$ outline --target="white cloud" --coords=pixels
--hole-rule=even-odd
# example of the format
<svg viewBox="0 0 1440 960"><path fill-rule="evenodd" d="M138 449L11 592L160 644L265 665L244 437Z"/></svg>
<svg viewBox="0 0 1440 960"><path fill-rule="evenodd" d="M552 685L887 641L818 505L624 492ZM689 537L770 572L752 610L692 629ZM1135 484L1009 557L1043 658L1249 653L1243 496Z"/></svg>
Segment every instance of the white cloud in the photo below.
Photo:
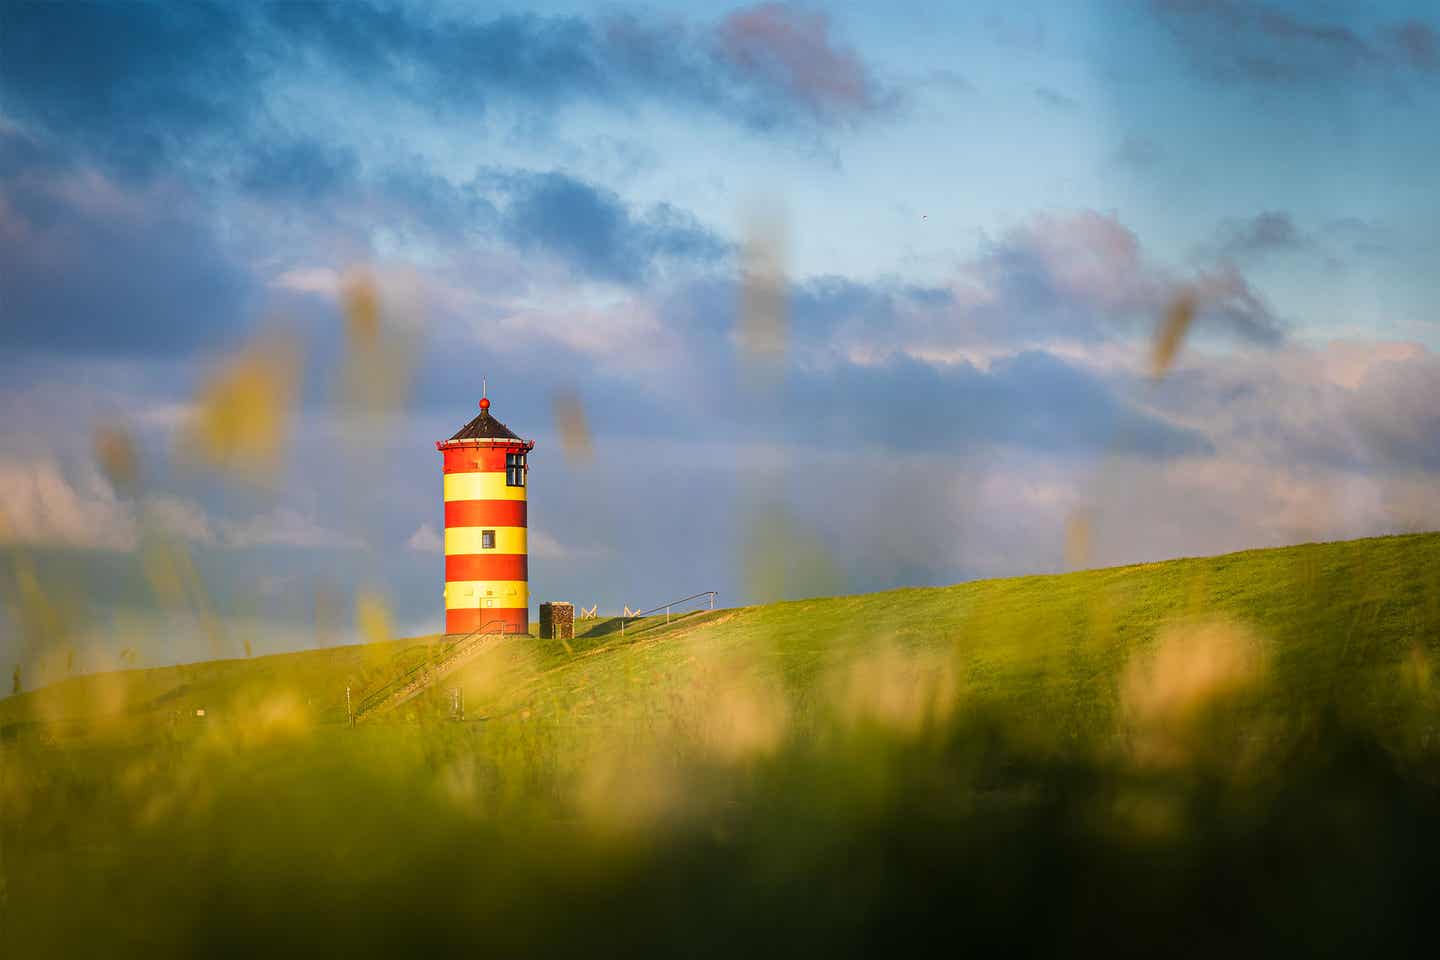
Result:
<svg viewBox="0 0 1440 960"><path fill-rule="evenodd" d="M145 529L199 545L240 547L267 544L310 546L354 545L352 541L323 530L292 511L279 510L241 523L220 523L223 538L199 502L171 495L146 496L138 510L135 503L120 499L106 478L87 463L67 470L55 457L0 461L0 543L15 542L44 547L60 547L123 552L135 550Z"/></svg>
<svg viewBox="0 0 1440 960"><path fill-rule="evenodd" d="M284 546L314 549L348 549L364 546L357 537L327 529L318 524L316 520L293 509L281 507L240 522L226 522L222 524L225 545L235 548L248 548L264 546Z"/></svg>
<svg viewBox="0 0 1440 960"><path fill-rule="evenodd" d="M978 254L961 263L944 291L911 287L899 282L855 284L835 278L815 278L796 287L797 346L802 354L839 355L868 366L904 357L941 367L963 362L985 370L994 359L1042 349L1098 367L1131 366L1169 302L1183 289L1197 294L1200 309L1192 339L1271 344L1280 340L1285 326L1244 274L1228 263L1200 269L1173 269L1149 256L1138 236L1115 217L1083 210L1031 218L984 245Z"/></svg>
<svg viewBox="0 0 1440 960"><path fill-rule="evenodd" d="M378 294L381 312L387 328L413 333L418 331L425 317L437 309L452 306L453 292L441 287L439 278L410 264L398 261L355 263L342 270L326 266L295 267L276 274L269 282L270 288L315 296L338 303L348 287L361 282L371 284Z"/></svg>
<svg viewBox="0 0 1440 960"><path fill-rule="evenodd" d="M631 376L658 369L677 360L685 345L661 320L653 304L641 297L611 294L582 287L568 296L557 296L555 291L549 289L542 298L518 299L503 307L499 315L486 324L485 342L521 342L530 337L546 339L624 371Z"/></svg>
<svg viewBox="0 0 1440 960"><path fill-rule="evenodd" d="M586 546L565 544L543 531L532 529L528 532L528 546L530 555L545 559L575 561L600 558L609 555L609 549L601 546Z"/></svg>
<svg viewBox="0 0 1440 960"><path fill-rule="evenodd" d="M91 466L67 474L56 460L47 458L6 462L0 462L0 542L16 542L112 551L132 550L137 542L137 527L130 507L119 500L107 481Z"/></svg>
<svg viewBox="0 0 1440 960"><path fill-rule="evenodd" d="M1316 540L1334 540L1440 528L1440 498L1434 494L1434 476L1408 473L1385 476L1371 476L1336 468L1272 465L1218 458L1184 460L1162 466L1129 464L1116 471L1114 480L1100 496L1101 510L1095 538L1098 562L1116 563L1218 553Z"/></svg>
<svg viewBox="0 0 1440 960"><path fill-rule="evenodd" d="M1412 343L1345 341L1313 348L1296 344L1280 350L1213 355L1197 352L1183 355L1177 371L1148 398L1155 412L1206 434L1222 456L1291 469L1313 466L1342 467L1369 474L1440 467L1440 355Z"/></svg>
<svg viewBox="0 0 1440 960"><path fill-rule="evenodd" d="M144 528L199 545L240 549L267 546L285 546L307 549L347 549L363 546L358 537L322 527L314 518L284 506L240 521L212 521L200 503L168 494L146 497L139 512L134 503L121 500L105 478L89 463L66 470L56 458L0 460L0 543L23 543L38 546L126 552L137 548Z"/></svg>
<svg viewBox="0 0 1440 960"><path fill-rule="evenodd" d="M406 542L406 548L415 552L437 554L443 554L443 540L431 524L427 523L422 523Z"/></svg>
<svg viewBox="0 0 1440 960"><path fill-rule="evenodd" d="M92 456L93 427L103 424L127 431L141 447L160 444L173 428L186 420L194 406L187 401L160 398L146 391L173 382L178 376L176 367L156 366L119 361L64 359L53 363L28 365L22 370L7 369L0 385L0 407L8 414L5 429L0 435L0 458L32 460L57 459L69 463Z"/></svg>
<svg viewBox="0 0 1440 960"><path fill-rule="evenodd" d="M218 540L211 524L203 509L196 502L168 496L159 496L147 499L145 506L146 521L170 536L200 544L214 545Z"/></svg>
<svg viewBox="0 0 1440 960"><path fill-rule="evenodd" d="M340 289L340 276L336 270L324 267L293 268L283 272L271 281L271 286L296 292L315 294L332 298L338 296Z"/></svg>

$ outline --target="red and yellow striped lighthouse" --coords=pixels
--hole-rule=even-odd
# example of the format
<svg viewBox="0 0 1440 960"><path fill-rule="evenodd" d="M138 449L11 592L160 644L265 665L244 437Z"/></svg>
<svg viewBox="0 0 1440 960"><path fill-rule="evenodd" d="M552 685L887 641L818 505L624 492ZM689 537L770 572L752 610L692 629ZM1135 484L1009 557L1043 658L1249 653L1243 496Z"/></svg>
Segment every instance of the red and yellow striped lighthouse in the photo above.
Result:
<svg viewBox="0 0 1440 960"><path fill-rule="evenodd" d="M489 399L482 396L479 415L449 439L435 444L443 456L445 587L445 633L466 634L480 629L528 633L527 455L535 443L521 439L489 413Z"/></svg>

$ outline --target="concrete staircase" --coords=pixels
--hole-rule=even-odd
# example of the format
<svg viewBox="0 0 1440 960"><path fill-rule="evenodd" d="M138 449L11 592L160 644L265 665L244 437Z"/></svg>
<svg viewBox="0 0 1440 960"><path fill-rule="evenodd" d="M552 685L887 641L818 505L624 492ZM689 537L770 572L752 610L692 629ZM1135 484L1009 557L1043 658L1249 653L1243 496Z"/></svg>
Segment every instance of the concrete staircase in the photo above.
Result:
<svg viewBox="0 0 1440 960"><path fill-rule="evenodd" d="M438 661L424 663L363 699L351 715L351 723L356 724L388 712L410 701L466 664L500 637L505 636L505 621L495 620L456 640Z"/></svg>

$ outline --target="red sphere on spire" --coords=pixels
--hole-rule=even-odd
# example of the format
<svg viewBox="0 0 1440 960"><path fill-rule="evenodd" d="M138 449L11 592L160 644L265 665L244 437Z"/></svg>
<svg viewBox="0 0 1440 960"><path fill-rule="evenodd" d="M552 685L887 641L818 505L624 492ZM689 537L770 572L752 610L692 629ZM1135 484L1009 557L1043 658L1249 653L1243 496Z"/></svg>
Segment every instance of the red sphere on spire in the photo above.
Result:
<svg viewBox="0 0 1440 960"><path fill-rule="evenodd" d="M482 397L479 402L479 406L482 411L488 410L490 403L487 397Z"/></svg>

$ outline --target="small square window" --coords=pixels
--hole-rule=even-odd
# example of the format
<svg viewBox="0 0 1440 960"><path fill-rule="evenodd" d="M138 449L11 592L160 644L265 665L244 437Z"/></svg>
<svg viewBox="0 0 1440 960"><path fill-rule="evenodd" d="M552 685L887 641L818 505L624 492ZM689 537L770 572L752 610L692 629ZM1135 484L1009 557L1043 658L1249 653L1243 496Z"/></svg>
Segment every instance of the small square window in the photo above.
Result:
<svg viewBox="0 0 1440 960"><path fill-rule="evenodd" d="M522 453L507 453L506 458L506 482L508 486L525 486L526 456Z"/></svg>
<svg viewBox="0 0 1440 960"><path fill-rule="evenodd" d="M495 530L483 530L481 548L487 550L495 549L496 543L496 534Z"/></svg>

